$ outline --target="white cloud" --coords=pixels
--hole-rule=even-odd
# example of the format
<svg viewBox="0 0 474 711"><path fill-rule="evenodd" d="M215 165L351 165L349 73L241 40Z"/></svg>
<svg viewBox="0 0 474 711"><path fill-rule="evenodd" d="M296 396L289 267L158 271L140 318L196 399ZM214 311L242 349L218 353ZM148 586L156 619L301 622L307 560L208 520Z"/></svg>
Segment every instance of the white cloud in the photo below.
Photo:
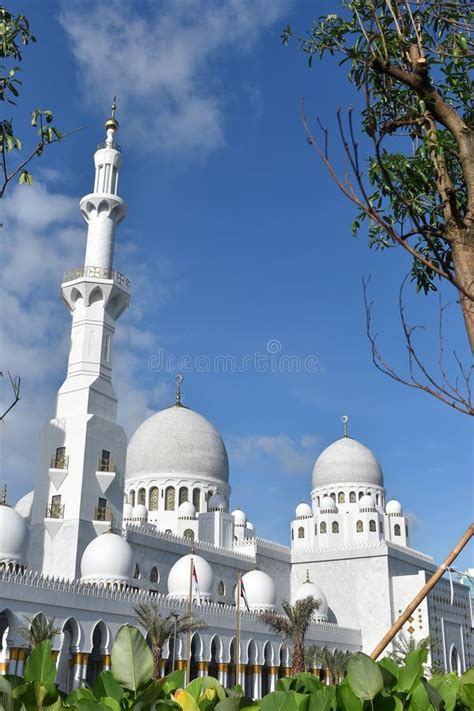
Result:
<svg viewBox="0 0 474 711"><path fill-rule="evenodd" d="M54 415L54 396L65 374L70 333L70 317L60 298L59 291L63 270L83 263L87 230L78 210L77 200L36 182L32 187L17 186L12 189L3 207L3 245L0 282L0 341L2 345L1 369L22 377L21 400L7 417L5 430L0 433L2 478L10 482L13 501L32 486L34 481L39 433L45 421ZM143 319L151 302L149 267L132 244L122 244L120 249L124 272L131 278L134 299L133 308L122 317L117 330L116 353L114 359L114 384L120 401L118 419L129 434L154 409L172 401L171 387L153 380L150 385L146 382L148 354L157 348L157 335L143 326ZM159 301L165 298L166 284L172 281L171 291L175 290L179 281L171 266L161 267L160 280L162 284ZM11 400L11 391L7 377L0 380L0 408L5 409ZM50 183L55 175L49 175Z"/></svg>
<svg viewBox="0 0 474 711"><path fill-rule="evenodd" d="M251 435L243 437L229 436L226 441L228 445L231 460L241 465L250 466L255 469L269 463L274 463L287 473L306 473L310 472L315 459L319 439L313 435L303 435L297 440L283 433L275 436L267 435Z"/></svg>
<svg viewBox="0 0 474 711"><path fill-rule="evenodd" d="M110 102L110 93L118 94L124 131L146 142L146 149L187 153L207 153L221 146L225 140L225 107L227 96L240 90L237 82L231 85L223 79L222 68L232 53L245 54L253 48L264 30L280 20L293 0L164 0L153 3L123 2L114 0L104 3L76 0L62 7L60 19L72 42L72 50L78 66L80 81L85 98L92 105L103 103L105 111Z"/></svg>

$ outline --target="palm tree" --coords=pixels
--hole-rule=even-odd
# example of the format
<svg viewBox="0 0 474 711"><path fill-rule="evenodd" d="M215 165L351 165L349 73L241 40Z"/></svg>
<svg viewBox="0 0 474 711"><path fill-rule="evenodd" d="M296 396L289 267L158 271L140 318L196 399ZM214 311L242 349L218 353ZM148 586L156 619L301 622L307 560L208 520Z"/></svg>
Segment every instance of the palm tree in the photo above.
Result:
<svg viewBox="0 0 474 711"><path fill-rule="evenodd" d="M314 613L319 607L319 601L313 597L311 596L299 601L292 605L286 601L282 601L282 606L285 616L272 611L265 611L260 614L260 621L269 627L284 640L291 639L292 643L292 666L291 671L292 675L300 673L305 671L305 649L304 642L306 634L313 618Z"/></svg>
<svg viewBox="0 0 474 711"><path fill-rule="evenodd" d="M190 613L179 616L171 614L165 617L162 617L155 602L140 603L134 608L136 620L144 629L151 648L153 659L153 680L157 680L160 675L160 663L162 656L162 651L165 644L174 634L176 629L177 636L205 628L207 625L204 621L193 619Z"/></svg>
<svg viewBox="0 0 474 711"><path fill-rule="evenodd" d="M61 632L61 628L54 627L55 617L49 619L43 614L41 613L32 618L25 616L28 624L19 626L17 631L28 643L32 649L40 643L47 640L51 641L55 636Z"/></svg>
<svg viewBox="0 0 474 711"><path fill-rule="evenodd" d="M336 683L341 682L347 671L347 665L352 652L335 649L334 653L325 647L321 648L316 645L312 645L306 649L306 664L311 669L318 665L325 670L330 673L331 677L334 677Z"/></svg>
<svg viewBox="0 0 474 711"><path fill-rule="evenodd" d="M403 664L407 656L413 651L426 648L431 650L433 646L432 641L430 636L423 638L418 641L412 635L408 636L403 632L400 632L391 644L393 648L389 656L396 662L399 664Z"/></svg>

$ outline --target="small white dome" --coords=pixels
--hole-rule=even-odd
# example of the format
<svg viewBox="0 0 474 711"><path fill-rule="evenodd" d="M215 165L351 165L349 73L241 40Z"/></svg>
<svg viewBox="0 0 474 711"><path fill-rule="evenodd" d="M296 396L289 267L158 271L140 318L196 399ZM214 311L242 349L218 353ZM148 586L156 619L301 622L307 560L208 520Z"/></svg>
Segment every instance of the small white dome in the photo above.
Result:
<svg viewBox="0 0 474 711"><path fill-rule="evenodd" d="M361 483L369 485L383 486L383 474L379 463L370 449L351 437L345 436L331 444L320 454L315 463L313 471L313 488L350 483Z"/></svg>
<svg viewBox="0 0 474 711"><path fill-rule="evenodd" d="M252 570L242 576L243 584L250 610L256 610L260 611L267 610L271 610L275 608L276 600L276 585L272 578L265 572L258 570Z"/></svg>
<svg viewBox="0 0 474 711"><path fill-rule="evenodd" d="M359 500L358 505L359 503L359 509L374 509L375 507L375 502L373 497L371 494L367 494L362 496Z"/></svg>
<svg viewBox="0 0 474 711"><path fill-rule="evenodd" d="M323 591L314 583L310 581L308 571L307 573L307 577L305 581L298 586L293 597L293 604L310 596L315 598L319 603L319 607L315 614L315 618L319 620L326 620L327 618L328 608L327 599Z"/></svg>
<svg viewBox="0 0 474 711"><path fill-rule="evenodd" d="M196 508L192 503L188 501L184 501L179 505L178 510L178 519L194 519L196 515Z"/></svg>
<svg viewBox="0 0 474 711"><path fill-rule="evenodd" d="M81 559L81 576L83 581L98 582L116 582L120 583L127 582L133 571L133 552L129 543L118 534L107 532L93 539L86 548Z"/></svg>
<svg viewBox="0 0 474 711"><path fill-rule="evenodd" d="M0 561L20 563L24 562L25 550L28 537L28 527L24 519L16 510L5 504L0 506Z"/></svg>
<svg viewBox="0 0 474 711"><path fill-rule="evenodd" d="M234 524L237 526L245 526L247 521L246 514L242 511L243 510L237 509L232 512L232 515L234 519Z"/></svg>
<svg viewBox="0 0 474 711"><path fill-rule="evenodd" d="M295 515L296 519L300 519L312 517L313 513L311 508L307 503L303 502L303 503L298 504L295 510Z"/></svg>
<svg viewBox="0 0 474 711"><path fill-rule="evenodd" d="M332 497L326 495L322 497L320 504L320 510L322 511L326 511L337 512L338 508L336 503Z"/></svg>
<svg viewBox="0 0 474 711"><path fill-rule="evenodd" d="M33 502L34 494L33 490L23 496L16 504L14 508L28 523L31 516L31 511Z"/></svg>
<svg viewBox="0 0 474 711"><path fill-rule="evenodd" d="M145 505L143 504L137 504L133 507L132 514L132 519L135 520L146 521L148 517L148 511Z"/></svg>
<svg viewBox="0 0 474 711"><path fill-rule="evenodd" d="M168 591L169 597L185 599L189 599L189 592L191 569L191 557L193 558L198 584L199 594L202 599L208 600L212 598L213 582L213 572L209 563L200 556L188 554L179 559L172 567L168 576Z"/></svg>
<svg viewBox="0 0 474 711"><path fill-rule="evenodd" d="M218 492L214 493L209 499L208 504L208 511L212 512L213 511L224 511L226 506L226 502L224 496Z"/></svg>
<svg viewBox="0 0 474 711"><path fill-rule="evenodd" d="M402 512L402 508L401 504L398 500L394 499L392 499L387 502L386 507L386 512L388 515L393 514L401 514Z"/></svg>
<svg viewBox="0 0 474 711"><path fill-rule="evenodd" d="M132 517L133 508L132 504L126 502L123 506L123 518L126 519L131 519Z"/></svg>

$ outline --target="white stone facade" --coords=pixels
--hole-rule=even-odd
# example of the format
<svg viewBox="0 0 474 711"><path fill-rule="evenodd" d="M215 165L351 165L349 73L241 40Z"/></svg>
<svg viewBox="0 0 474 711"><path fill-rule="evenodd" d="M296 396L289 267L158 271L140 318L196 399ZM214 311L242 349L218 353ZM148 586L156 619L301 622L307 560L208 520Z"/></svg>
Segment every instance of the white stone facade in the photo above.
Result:
<svg viewBox="0 0 474 711"><path fill-rule="evenodd" d="M146 419L127 445L125 433L116 421L117 401L112 383L112 353L116 322L130 302L130 283L113 266L116 227L126 215L126 205L117 193L121 154L113 139L119 124L114 117L107 121L107 143L95 153L95 191L81 199L81 210L88 225L85 265L65 275L61 295L72 316L71 345L66 378L58 393L55 416L46 424L41 438L35 489L13 508L0 505L0 669L20 674L28 651L17 628L39 613L54 619L61 632L54 641L60 686L69 690L110 665L110 652L116 632L125 623L134 624L134 605L153 599L164 615L187 610L192 565L198 578L192 593L195 613L209 625L192 640L192 674L212 673L227 685L239 680L253 697L274 689L277 676L288 672L290 662L288 648L259 622L259 611L280 608L283 600L295 601L312 594L320 603L306 642L335 649L370 652L435 569L432 559L410 548L408 524L399 501L387 501L381 466L368 448L346 435L329 446L315 462L310 501L298 504L290 529L290 547L260 538L242 510L230 510L229 464L223 439L209 421L183 404L178 390L176 404ZM430 635L436 644L431 661L460 673L473 663L469 587L442 579L404 628L418 640ZM236 585L242 575L247 603L242 598L240 668L236 671ZM179 640L173 656L181 668L187 656L186 640ZM163 670L170 669L172 652L166 648Z"/></svg>

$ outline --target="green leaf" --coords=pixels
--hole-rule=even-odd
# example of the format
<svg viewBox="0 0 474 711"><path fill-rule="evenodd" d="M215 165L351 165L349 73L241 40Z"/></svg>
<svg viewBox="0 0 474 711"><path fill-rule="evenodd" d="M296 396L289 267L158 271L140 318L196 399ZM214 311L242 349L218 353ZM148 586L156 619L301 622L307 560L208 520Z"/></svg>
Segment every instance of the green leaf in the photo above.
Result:
<svg viewBox="0 0 474 711"><path fill-rule="evenodd" d="M310 673L305 672L303 673L297 674L292 683L291 688L296 691L302 693L312 693L316 692L322 688L323 686L320 681L315 675Z"/></svg>
<svg viewBox="0 0 474 711"><path fill-rule="evenodd" d="M260 700L259 704L261 711L307 711L309 704L309 695L305 694L300 694L294 691L290 691L286 692L282 691L276 691L270 693Z"/></svg>
<svg viewBox="0 0 474 711"><path fill-rule="evenodd" d="M104 671L99 674L96 679L93 686L93 692L97 698L110 697L120 702L124 692L123 688L117 682L110 671Z"/></svg>
<svg viewBox="0 0 474 711"><path fill-rule="evenodd" d="M178 689L172 696L173 701L179 705L183 711L199 711L199 706L194 698L184 689Z"/></svg>
<svg viewBox="0 0 474 711"><path fill-rule="evenodd" d="M389 657L385 657L377 663L382 673L384 681L384 688L389 691L397 684L399 677L399 668L395 661Z"/></svg>
<svg viewBox="0 0 474 711"><path fill-rule="evenodd" d="M334 687L322 686L319 690L311 694L309 698L310 699L308 711L336 711L337 705L336 691Z"/></svg>
<svg viewBox="0 0 474 711"><path fill-rule="evenodd" d="M196 700L208 689L215 689L218 699L222 700L226 698L225 690L219 682L215 678L208 676L197 678L190 682L186 687L186 691Z"/></svg>
<svg viewBox="0 0 474 711"><path fill-rule="evenodd" d="M408 707L408 711L432 711L432 708L429 696L422 683L418 683L413 690L410 695L409 703Z"/></svg>
<svg viewBox="0 0 474 711"><path fill-rule="evenodd" d="M336 696L339 708L343 711L362 711L363 707L363 702L354 693L348 684L344 682L337 687L336 692Z"/></svg>
<svg viewBox="0 0 474 711"><path fill-rule="evenodd" d="M126 688L136 692L140 686L151 678L153 669L153 661L152 654L143 636L138 629L129 625L124 625L119 631L116 637L112 650L112 673L116 681Z"/></svg>
<svg viewBox="0 0 474 711"><path fill-rule="evenodd" d="M375 661L365 654L358 652L349 659L348 666L348 670L347 679L350 686L355 695L360 699L371 700L383 689L384 681L381 671Z"/></svg>
<svg viewBox="0 0 474 711"><path fill-rule="evenodd" d="M70 692L65 701L67 705L72 706L77 704L80 700L85 699L95 699L93 692L89 688L83 687L79 687Z"/></svg>
<svg viewBox="0 0 474 711"><path fill-rule="evenodd" d="M51 644L49 640L45 640L36 646L27 660L24 671L24 678L26 682L40 682L44 684L52 684L56 676L56 667L52 657L51 648Z"/></svg>
<svg viewBox="0 0 474 711"><path fill-rule="evenodd" d="M158 683L162 685L163 690L166 695L175 690L184 686L184 682L185 674L184 670L177 670L167 675L164 679L160 680Z"/></svg>
<svg viewBox="0 0 474 711"><path fill-rule="evenodd" d="M42 683L38 681L31 681L15 688L13 692L13 697L21 702L27 709L48 709L51 711L55 711L61 707L62 703L61 699L55 686L51 683Z"/></svg>
<svg viewBox="0 0 474 711"><path fill-rule="evenodd" d="M456 705L456 699L460 684L460 679L453 673L450 674L435 676L429 680L428 684L437 691L444 701L446 711L453 711Z"/></svg>
<svg viewBox="0 0 474 711"><path fill-rule="evenodd" d="M427 661L428 651L425 647L420 649L417 649L407 655L404 666L400 667L399 680L396 689L403 692L410 693L418 684L423 674L423 664Z"/></svg>
<svg viewBox="0 0 474 711"><path fill-rule="evenodd" d="M121 706L119 702L114 698L107 696L100 698L101 703L114 711L121 711Z"/></svg>
<svg viewBox="0 0 474 711"><path fill-rule="evenodd" d="M474 707L474 668L471 668L462 675L459 686L459 691L461 700L468 708L473 709Z"/></svg>

